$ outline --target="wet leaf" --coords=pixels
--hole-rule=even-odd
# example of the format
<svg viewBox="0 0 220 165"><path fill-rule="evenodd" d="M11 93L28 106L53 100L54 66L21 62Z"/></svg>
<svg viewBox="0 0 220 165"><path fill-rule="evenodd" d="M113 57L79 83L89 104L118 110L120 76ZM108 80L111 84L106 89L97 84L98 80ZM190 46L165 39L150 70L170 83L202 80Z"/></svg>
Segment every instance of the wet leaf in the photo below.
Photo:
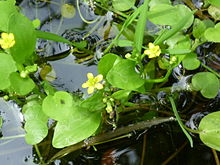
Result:
<svg viewBox="0 0 220 165"><path fill-rule="evenodd" d="M61 15L66 18L72 18L75 16L76 10L75 12L75 7L73 5L69 4L63 4L61 7Z"/></svg>
<svg viewBox="0 0 220 165"><path fill-rule="evenodd" d="M197 58L197 54L193 53L190 53L186 55L182 62L183 65L185 69L189 70L193 70L197 69L200 65L200 62Z"/></svg>
<svg viewBox="0 0 220 165"><path fill-rule="evenodd" d="M219 80L213 73L209 72L200 72L196 74L195 74L192 79L192 85L194 90L200 91L203 96L210 99L216 97L218 93L220 85L219 82Z"/></svg>
<svg viewBox="0 0 220 165"><path fill-rule="evenodd" d="M11 86L14 92L15 92L19 95L26 95L32 91L34 89L35 85L35 84L32 79L28 77L26 78L24 78L20 77L20 74L16 72L15 72L11 74L9 78L11 83Z"/></svg>
<svg viewBox="0 0 220 165"><path fill-rule="evenodd" d="M219 23L217 24L216 24L214 28L209 28L205 31L204 35L207 40L209 41L216 42L220 42L220 23Z"/></svg>
<svg viewBox="0 0 220 165"><path fill-rule="evenodd" d="M9 75L17 70L17 69L16 65L12 57L8 54L6 54L0 53L0 76L1 74L0 79L0 90L3 90L9 87L10 85Z"/></svg>
<svg viewBox="0 0 220 165"><path fill-rule="evenodd" d="M109 82L111 84L116 87L123 89L130 90L134 90L142 86L144 83L145 82L135 70L135 63L134 61L126 60L121 60L115 65L113 67L108 73L107 75L107 79Z"/></svg>
<svg viewBox="0 0 220 165"><path fill-rule="evenodd" d="M32 145L36 144L40 142L46 137L48 133L48 129L47 125L48 117L44 114L42 110L41 104L39 101L33 100L35 101L31 101L24 105L22 110L24 113L25 123L25 127L24 127L26 131L25 139L27 143Z"/></svg>
<svg viewBox="0 0 220 165"><path fill-rule="evenodd" d="M201 122L199 124L199 129L200 133L199 134L201 139L203 143L212 148L218 151L220 151L220 112L218 111L219 112L214 112L209 114L202 118Z"/></svg>
<svg viewBox="0 0 220 165"><path fill-rule="evenodd" d="M128 10L134 6L135 2L135 0L113 0L112 2L113 8L114 8L119 11L124 11Z"/></svg>
<svg viewBox="0 0 220 165"><path fill-rule="evenodd" d="M220 20L220 6L216 6L210 5L208 9L208 13L216 20Z"/></svg>

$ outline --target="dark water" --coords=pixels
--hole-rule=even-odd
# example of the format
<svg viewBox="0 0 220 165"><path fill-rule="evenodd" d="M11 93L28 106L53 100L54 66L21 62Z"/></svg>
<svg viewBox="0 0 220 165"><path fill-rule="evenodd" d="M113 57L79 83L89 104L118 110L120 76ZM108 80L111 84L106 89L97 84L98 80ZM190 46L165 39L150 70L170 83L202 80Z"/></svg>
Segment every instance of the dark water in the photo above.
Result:
<svg viewBox="0 0 220 165"><path fill-rule="evenodd" d="M101 145L96 145L96 149L92 148L76 151L59 160L54 161L54 165L135 165L158 165L163 163L173 165L210 165L215 164L211 149L200 142L199 137L194 135L194 148L191 148L176 122L156 126L148 130L135 132L131 138L126 138ZM77 10L75 17L69 19L61 17L60 10L61 4L68 3L75 6L76 2L72 0L60 1L62 0L54 0L55 3L48 3L35 0L18 1L22 12L32 20L37 18L41 20L42 24L40 28L42 30L51 32L72 38L74 40L78 40L86 35L93 28L96 23L88 25L82 21ZM96 63L101 49L95 49L95 57L80 64L76 63L77 58L71 54L62 59L48 62L52 67L55 72L51 75L56 78L50 83L59 90L63 90L72 92L81 91L85 91L81 88L81 84L87 80L86 75L88 72L97 73ZM191 93L183 92L177 92L179 99L177 107L181 115L186 115L187 124L191 129L196 129L201 118L208 113L219 110L220 100L220 95L211 100L204 99L200 94L195 95ZM33 147L26 144L23 137L0 141L0 164L15 165L25 165L40 164ZM0 109L1 115L4 119L2 131L3 137L22 135L25 133L22 127L23 119L19 109L14 102L6 102L0 99ZM203 62L219 73L220 63L219 44L206 43L197 49L198 56ZM66 45L53 42L46 42L40 39L37 46L40 55L47 57L67 51L70 48ZM159 106L154 108L157 110L171 111L166 107L169 106L166 98L167 92L163 91L155 95L139 95L132 99L135 102L140 102L144 103L154 101L158 102ZM104 38L104 33L107 27L105 25L109 24L108 19L112 15L108 13L103 19L97 29L92 34L93 38L89 38L91 45L95 44ZM184 76L181 66L175 69L170 79L170 83L175 84L181 82L184 86L188 81L186 77L192 75L191 71ZM91 20L98 18L86 5L82 3L80 8L86 19ZM45 155L45 159L49 159L55 151L53 149L49 155ZM41 146L40 148L42 155L47 152ZM114 37L114 29L108 36ZM144 114L130 114L135 116L140 117ZM170 161L168 161L171 156L178 152ZM202 1L194 1L199 6ZM73 35L69 35L70 31Z"/></svg>

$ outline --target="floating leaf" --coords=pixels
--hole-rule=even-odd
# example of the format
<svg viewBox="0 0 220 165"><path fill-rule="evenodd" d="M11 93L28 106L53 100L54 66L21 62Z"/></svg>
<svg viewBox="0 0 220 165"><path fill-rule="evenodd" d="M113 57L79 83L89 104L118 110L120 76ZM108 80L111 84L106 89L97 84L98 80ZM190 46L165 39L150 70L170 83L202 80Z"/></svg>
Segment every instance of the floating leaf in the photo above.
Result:
<svg viewBox="0 0 220 165"><path fill-rule="evenodd" d="M130 60L121 60L115 65L114 65L112 69L108 72L107 77L108 82L114 86L123 89L130 90L134 90L142 86L144 83L145 82L135 70L135 62Z"/></svg>
<svg viewBox="0 0 220 165"><path fill-rule="evenodd" d="M200 65L200 62L197 58L197 54L193 53L190 53L186 55L182 62L182 63L185 69L186 68L188 70L193 70L197 69Z"/></svg>
<svg viewBox="0 0 220 165"><path fill-rule="evenodd" d="M25 139L27 143L32 145L36 144L40 142L46 137L48 133L48 129L47 125L48 117L44 114L42 110L41 104L39 101L33 100L35 101L31 101L24 105L22 110L24 113L25 123L25 127L24 127L27 133L25 136Z"/></svg>
<svg viewBox="0 0 220 165"><path fill-rule="evenodd" d="M6 54L0 53L0 76L1 74L0 79L0 90L3 90L9 87L10 85L9 75L13 72L15 72L17 69L16 65L12 57L8 54Z"/></svg>
<svg viewBox="0 0 220 165"><path fill-rule="evenodd" d="M151 0L149 4L150 9L151 8L157 5L162 4L166 4L170 5L171 4L170 0Z"/></svg>
<svg viewBox="0 0 220 165"><path fill-rule="evenodd" d="M214 112L209 114L202 118L202 119L199 124L199 128L200 134L199 132L200 138L203 143L212 148L218 151L220 151L220 112L218 111L219 112Z"/></svg>
<svg viewBox="0 0 220 165"><path fill-rule="evenodd" d="M75 16L76 10L75 12L75 7L73 5L69 4L63 4L61 7L61 15L66 18L72 18Z"/></svg>
<svg viewBox="0 0 220 165"><path fill-rule="evenodd" d="M208 13L216 20L220 20L220 6L216 6L210 5L208 8Z"/></svg>
<svg viewBox="0 0 220 165"><path fill-rule="evenodd" d="M114 8L119 11L124 11L128 10L134 6L136 0L113 0L112 3L113 8Z"/></svg>
<svg viewBox="0 0 220 165"><path fill-rule="evenodd" d="M192 84L194 89L201 92L202 95L207 98L213 98L217 96L219 90L220 84L219 85L219 80L213 73L209 72L202 72L195 74L192 79Z"/></svg>
<svg viewBox="0 0 220 165"><path fill-rule="evenodd" d="M214 28L209 28L205 31L204 35L207 40L209 41L216 42L220 42L220 23L219 23L217 24L216 24Z"/></svg>
<svg viewBox="0 0 220 165"><path fill-rule="evenodd" d="M32 23L35 29L36 28L40 27L40 25L41 23L39 19L36 19L32 21Z"/></svg>
<svg viewBox="0 0 220 165"><path fill-rule="evenodd" d="M34 89L35 85L35 84L32 79L28 77L26 78L24 78L20 77L20 74L16 72L15 72L11 74L9 79L10 79L12 90L13 88L13 91L20 95L26 95L32 91Z"/></svg>

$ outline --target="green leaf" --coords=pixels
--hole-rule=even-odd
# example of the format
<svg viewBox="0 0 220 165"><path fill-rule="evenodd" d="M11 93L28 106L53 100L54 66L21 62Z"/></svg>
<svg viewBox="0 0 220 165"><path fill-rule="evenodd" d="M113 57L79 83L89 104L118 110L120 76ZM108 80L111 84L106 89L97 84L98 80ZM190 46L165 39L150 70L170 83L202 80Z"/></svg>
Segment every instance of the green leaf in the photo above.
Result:
<svg viewBox="0 0 220 165"><path fill-rule="evenodd" d="M220 1L218 0L208 0L209 3L216 6L220 6Z"/></svg>
<svg viewBox="0 0 220 165"><path fill-rule="evenodd" d="M8 54L6 54L0 53L0 76L1 74L0 79L0 90L3 90L9 87L10 85L9 75L13 72L15 72L17 69L16 65L12 57Z"/></svg>
<svg viewBox="0 0 220 165"><path fill-rule="evenodd" d="M136 0L113 0L112 2L113 8L119 11L124 11L128 10L134 6Z"/></svg>
<svg viewBox="0 0 220 165"><path fill-rule="evenodd" d="M22 64L26 62L32 62L33 56L33 54L35 50L36 41L36 37L33 25L31 21L21 14L15 14L11 16L9 22L9 27L8 31L14 34L15 38L15 44L11 49L10 47L10 52L16 62Z"/></svg>
<svg viewBox="0 0 220 165"><path fill-rule="evenodd" d="M182 63L184 68L186 68L188 70L193 70L197 69L200 65L200 62L197 58L197 54L195 53L189 53L191 54L187 54L183 60Z"/></svg>
<svg viewBox="0 0 220 165"><path fill-rule="evenodd" d="M46 137L48 133L48 129L47 125L48 117L44 114L42 110L41 104L39 101L33 100L35 101L31 101L24 105L22 111L24 112L25 124L24 128L25 128L27 134L25 135L25 139L27 143L32 145L36 144L40 142Z"/></svg>
<svg viewBox="0 0 220 165"><path fill-rule="evenodd" d="M93 134L96 131L100 124L101 120L101 113L95 112L91 112L91 113L79 107L75 107L71 116L69 116L69 119L63 120L58 122L55 128L54 136L52 141L52 145L56 148L62 148L79 142L87 138Z"/></svg>
<svg viewBox="0 0 220 165"><path fill-rule="evenodd" d="M196 74L195 74L192 79L192 85L195 90L200 91L203 96L210 99L211 98L213 98L217 96L219 90L220 84L219 85L219 80L213 73L209 72L201 72Z"/></svg>
<svg viewBox="0 0 220 165"><path fill-rule="evenodd" d="M158 4L151 8L149 14L149 20L155 24L164 25L168 25L173 26L179 24L177 23L181 21L182 17L183 18L188 15L189 15L189 17L186 24L184 26L185 29L189 27L190 27L193 22L194 17L192 12L187 6L183 5L178 5L174 6L166 4Z"/></svg>
<svg viewBox="0 0 220 165"><path fill-rule="evenodd" d="M206 26L204 22L197 18L194 20L193 28L193 32L192 32L194 37L197 38L201 38L203 35L206 29Z"/></svg>
<svg viewBox="0 0 220 165"><path fill-rule="evenodd" d="M112 94L112 96L114 99L121 100L125 100L126 99L127 100L131 92L130 90L120 90Z"/></svg>
<svg viewBox="0 0 220 165"><path fill-rule="evenodd" d="M103 91L100 91L96 93L90 97L85 100L81 102L80 106L88 110L89 111L93 112L95 111L99 111L103 109L106 105L103 102Z"/></svg>
<svg viewBox="0 0 220 165"><path fill-rule="evenodd" d="M151 0L149 4L150 9L151 8L160 4L165 4L170 5L171 4L170 0Z"/></svg>
<svg viewBox="0 0 220 165"><path fill-rule="evenodd" d="M0 130L2 127L3 123L3 119L0 115Z"/></svg>
<svg viewBox="0 0 220 165"><path fill-rule="evenodd" d="M207 40L209 41L216 42L220 42L220 23L219 23L217 24L216 24L214 28L209 28L205 31L204 35Z"/></svg>
<svg viewBox="0 0 220 165"><path fill-rule="evenodd" d="M73 5L69 4L62 4L61 9L61 15L65 18L73 18L75 16L76 12L75 7Z"/></svg>
<svg viewBox="0 0 220 165"><path fill-rule="evenodd" d="M44 113L51 118L56 120L58 121L62 121L68 119L71 114L73 110L73 100L72 96L68 93L63 91L59 91L55 93L54 96L48 95L43 101L42 108Z"/></svg>
<svg viewBox="0 0 220 165"><path fill-rule="evenodd" d="M135 63L134 61L126 60L121 60L115 65L113 67L108 73L107 75L107 79L109 83L116 87L127 90L134 90L138 88L143 85L145 81L140 76L135 70Z"/></svg>
<svg viewBox="0 0 220 165"><path fill-rule="evenodd" d="M101 59L98 64L98 72L104 76L105 78L107 74L112 67L119 62L122 58L114 54L110 53L107 54L101 58Z"/></svg>
<svg viewBox="0 0 220 165"><path fill-rule="evenodd" d="M17 10L13 2L11 1L0 1L0 19L1 17L0 22L0 29L1 31L8 32L9 20L11 16L11 15L18 14Z"/></svg>
<svg viewBox="0 0 220 165"><path fill-rule="evenodd" d="M15 92L20 95L26 95L32 91L34 89L35 85L35 84L32 79L28 77L26 78L24 78L20 77L20 74L16 72L15 72L11 74L9 78L11 83L11 87L13 90Z"/></svg>
<svg viewBox="0 0 220 165"><path fill-rule="evenodd" d="M216 6L210 5L208 8L208 12L214 19L214 20L218 21L216 20L220 20L220 6Z"/></svg>
<svg viewBox="0 0 220 165"><path fill-rule="evenodd" d="M220 112L218 111L219 112L214 112L209 114L202 118L202 119L199 124L199 128L200 134L199 132L200 138L204 144L218 151L220 151Z"/></svg>
<svg viewBox="0 0 220 165"><path fill-rule="evenodd" d="M32 23L35 29L36 28L40 27L40 25L41 23L39 19L36 19L32 21Z"/></svg>

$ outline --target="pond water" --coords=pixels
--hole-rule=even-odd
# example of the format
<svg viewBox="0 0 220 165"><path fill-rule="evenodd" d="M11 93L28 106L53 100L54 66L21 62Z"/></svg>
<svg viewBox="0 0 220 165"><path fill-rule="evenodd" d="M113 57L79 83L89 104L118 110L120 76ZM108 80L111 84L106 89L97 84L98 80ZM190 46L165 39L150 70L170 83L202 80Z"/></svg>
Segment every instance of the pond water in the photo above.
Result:
<svg viewBox="0 0 220 165"><path fill-rule="evenodd" d="M50 163L57 165L117 165L142 165L147 164L151 165L164 164L179 165L183 164L192 165L196 164L203 165L211 165L215 163L211 149L202 144L198 137L194 137L194 149L190 147L176 122L159 125L145 131L140 131L134 132L132 137L119 140L101 145L97 145L96 148L83 149L72 153L61 159ZM95 45L105 37L104 34L110 25L111 13L109 13L105 16L96 16L86 4L87 3L80 2L81 11L86 19L90 20L98 19L97 23L87 24L83 22L77 10L74 18L64 18L61 13L60 7L64 4L70 4L76 7L76 1L70 0L54 0L50 2L46 2L37 0L21 0L16 2L18 2L22 12L32 20L37 18L41 20L42 24L39 29L64 36L68 33L67 37L71 38L70 34L72 33L73 40L79 40L84 37ZM26 144L25 139L22 137L25 133L22 127L23 118L21 114L20 109L14 102L7 102L0 98L0 111L4 121L2 132L3 137L17 136L17 138L8 139L0 141L0 164L15 165L26 165L39 164L39 160L36 155L34 147ZM95 48L96 57L88 59L78 58L70 52L67 57L56 60L48 60L47 63L52 66L53 70L51 74L52 79L51 83L56 89L80 93L85 91L80 85L87 80L86 75L89 71L97 75L97 68L96 64L102 47ZM193 129L198 127L198 123L203 115L213 111L220 110L220 94L216 99L210 100L203 99L199 96L195 97L186 92L182 92L179 96L181 101L178 104L178 108L183 110L180 112L186 115L191 116L190 120L186 124ZM214 45L211 43L206 43L197 49L197 52L206 63L213 69L218 72L220 71L219 45ZM37 45L37 49L42 56L49 57L61 54L64 52L68 52L70 48L66 45L53 42L46 42L40 39ZM137 101L144 101L147 99L153 99L165 105L168 104L165 102L166 92L161 92L157 95L146 98L146 96L137 96ZM179 82L178 76L181 75L181 68L176 68L169 83L175 83ZM43 155L49 159L58 150L52 149L49 151L44 151L44 147L40 146L39 148ZM117 29L113 27L109 33L108 38L114 37L114 33ZM85 37L92 31L92 38ZM82 63L77 63L78 59L82 59ZM202 1L195 1L198 6ZM97 25L96 29L92 29ZM39 78L39 73L36 74Z"/></svg>

